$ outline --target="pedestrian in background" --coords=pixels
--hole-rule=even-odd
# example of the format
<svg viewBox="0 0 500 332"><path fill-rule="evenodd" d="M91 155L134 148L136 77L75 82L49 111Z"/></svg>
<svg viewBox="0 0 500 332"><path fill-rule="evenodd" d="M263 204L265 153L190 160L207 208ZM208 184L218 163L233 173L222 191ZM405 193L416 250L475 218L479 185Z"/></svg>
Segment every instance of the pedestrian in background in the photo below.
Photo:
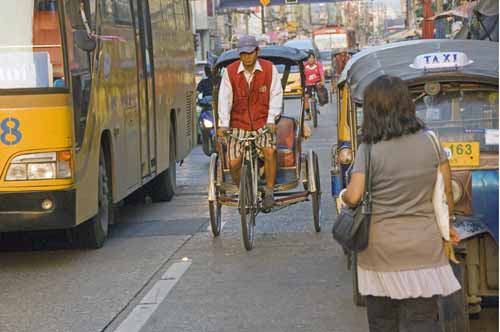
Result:
<svg viewBox="0 0 500 332"><path fill-rule="evenodd" d="M434 332L441 331L437 317L439 296L446 296L460 289L460 285L453 273L444 251L443 241L436 221L432 199L438 166L445 180L445 191L452 211L453 205L449 164L445 152L441 151L442 157L439 161L432 141L424 129L424 124L416 117L415 106L403 81L397 77L382 76L371 83L364 92L362 134L361 141L354 164L350 183L339 196L341 203L353 208L361 201L365 180L365 150L371 143L372 212L368 248L357 254L357 266L359 290L360 294L366 296L368 321L371 332ZM456 232L450 227L452 238L457 242Z"/></svg>
<svg viewBox="0 0 500 332"><path fill-rule="evenodd" d="M306 113L306 120L311 120L309 100L313 93L313 91L317 91L317 85L325 86L324 70L322 65L316 58L315 53L310 50L308 60L304 64L305 88L304 105Z"/></svg>

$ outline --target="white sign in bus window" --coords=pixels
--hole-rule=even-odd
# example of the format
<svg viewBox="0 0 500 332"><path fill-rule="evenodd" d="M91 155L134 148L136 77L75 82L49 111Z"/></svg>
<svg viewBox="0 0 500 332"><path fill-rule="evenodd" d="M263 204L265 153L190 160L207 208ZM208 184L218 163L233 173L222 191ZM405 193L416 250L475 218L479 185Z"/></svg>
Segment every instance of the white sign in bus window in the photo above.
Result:
<svg viewBox="0 0 500 332"><path fill-rule="evenodd" d="M30 88L44 88L52 86L52 70L50 60L49 52L0 52L0 88L3 89Z"/></svg>

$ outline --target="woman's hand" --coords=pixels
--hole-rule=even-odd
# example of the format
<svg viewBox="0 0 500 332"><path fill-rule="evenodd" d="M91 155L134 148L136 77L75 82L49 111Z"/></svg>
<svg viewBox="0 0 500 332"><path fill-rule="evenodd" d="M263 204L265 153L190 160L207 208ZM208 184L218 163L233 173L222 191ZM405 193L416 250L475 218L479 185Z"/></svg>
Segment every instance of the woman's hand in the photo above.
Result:
<svg viewBox="0 0 500 332"><path fill-rule="evenodd" d="M343 208L347 208L348 207L346 203L343 200L342 196L346 191L346 189L341 190L341 191L336 199L337 211L339 211Z"/></svg>
<svg viewBox="0 0 500 332"><path fill-rule="evenodd" d="M459 235L458 233L452 224L450 224L450 242L454 245L452 246L457 246L461 240Z"/></svg>

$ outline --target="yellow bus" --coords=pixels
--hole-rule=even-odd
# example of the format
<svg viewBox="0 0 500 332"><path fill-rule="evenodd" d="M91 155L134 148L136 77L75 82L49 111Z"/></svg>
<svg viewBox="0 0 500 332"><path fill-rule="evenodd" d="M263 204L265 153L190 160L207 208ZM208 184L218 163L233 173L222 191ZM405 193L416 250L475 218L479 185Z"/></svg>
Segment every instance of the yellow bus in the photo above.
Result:
<svg viewBox="0 0 500 332"><path fill-rule="evenodd" d="M65 229L75 243L88 248L100 248L108 235L108 226L114 222L114 210L118 203L138 189L147 191L154 201L168 201L174 196L176 161L184 159L196 143L194 102L194 49L188 0L4 0L0 34L0 232L55 229Z"/></svg>

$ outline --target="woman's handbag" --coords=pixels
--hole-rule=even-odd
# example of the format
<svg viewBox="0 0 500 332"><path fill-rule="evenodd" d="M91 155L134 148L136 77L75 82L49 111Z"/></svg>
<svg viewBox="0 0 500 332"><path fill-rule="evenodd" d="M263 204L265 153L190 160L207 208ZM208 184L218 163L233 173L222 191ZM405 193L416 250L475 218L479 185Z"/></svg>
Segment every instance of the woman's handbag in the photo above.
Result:
<svg viewBox="0 0 500 332"><path fill-rule="evenodd" d="M447 198L445 192L445 188L444 179L439 167L441 159L441 151L439 142L436 136L432 131L426 132L432 143L438 160L437 176L435 182L432 200L434 208L437 224L444 242L444 250L447 257L454 263L459 263L455 256L453 246L450 240L450 227L449 208Z"/></svg>
<svg viewBox="0 0 500 332"><path fill-rule="evenodd" d="M344 247L352 251L357 252L363 251L368 245L371 211L372 202L371 199L371 188L372 184L370 171L371 165L371 143L365 150L365 160L366 164L365 175L365 188L361 202L355 209L343 208L335 220L332 230L333 238Z"/></svg>

